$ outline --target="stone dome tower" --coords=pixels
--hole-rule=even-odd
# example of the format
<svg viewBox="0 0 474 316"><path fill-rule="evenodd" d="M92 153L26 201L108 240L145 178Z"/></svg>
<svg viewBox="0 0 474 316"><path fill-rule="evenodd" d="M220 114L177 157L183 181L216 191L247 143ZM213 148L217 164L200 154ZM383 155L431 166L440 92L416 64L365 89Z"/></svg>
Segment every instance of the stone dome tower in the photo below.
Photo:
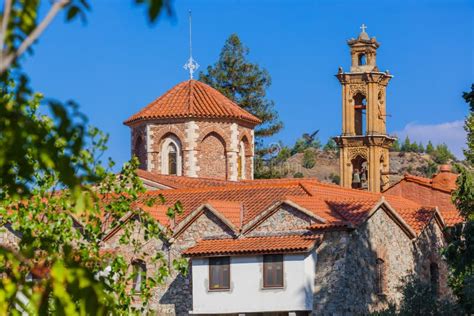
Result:
<svg viewBox="0 0 474 316"><path fill-rule="evenodd" d="M181 176L222 179L234 181L242 179L253 179L254 141L254 127L260 123L259 119L241 108L232 101L213 88L201 82L191 79L177 85L125 121L124 124L131 128L131 142L132 154L138 157L141 169L159 174Z"/></svg>

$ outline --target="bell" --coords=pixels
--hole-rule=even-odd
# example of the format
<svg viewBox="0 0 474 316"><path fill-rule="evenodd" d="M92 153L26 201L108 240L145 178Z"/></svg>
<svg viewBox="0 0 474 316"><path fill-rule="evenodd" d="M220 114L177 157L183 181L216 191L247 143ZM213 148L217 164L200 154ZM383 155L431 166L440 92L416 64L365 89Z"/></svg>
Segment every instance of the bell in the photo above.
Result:
<svg viewBox="0 0 474 316"><path fill-rule="evenodd" d="M354 170L353 175L352 183L359 184L361 181L360 176L358 170Z"/></svg>

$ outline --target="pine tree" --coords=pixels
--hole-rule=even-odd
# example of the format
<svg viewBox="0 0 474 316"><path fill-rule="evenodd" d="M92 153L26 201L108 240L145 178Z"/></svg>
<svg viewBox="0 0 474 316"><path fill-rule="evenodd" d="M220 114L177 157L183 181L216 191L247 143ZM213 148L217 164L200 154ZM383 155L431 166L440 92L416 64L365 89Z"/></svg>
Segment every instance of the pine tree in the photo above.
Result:
<svg viewBox="0 0 474 316"><path fill-rule="evenodd" d="M281 130L283 123L279 120L277 111L274 108L274 102L266 98L266 91L271 84L271 78L268 72L257 64L249 62L246 58L249 53L249 49L242 43L237 34L232 34L226 41L221 51L219 59L213 66L208 66L206 73L201 72L199 76L199 80L213 87L235 102L244 109L261 119L262 123L256 128L255 133L257 145L261 148L262 144L262 137L266 137L271 136Z"/></svg>
<svg viewBox="0 0 474 316"><path fill-rule="evenodd" d="M434 150L434 147L431 141L428 141L428 143L426 147L425 152L428 154L432 154Z"/></svg>
<svg viewBox="0 0 474 316"><path fill-rule="evenodd" d="M419 153L423 153L425 150L424 146L423 146L422 142L419 142L418 145L418 151Z"/></svg>
<svg viewBox="0 0 474 316"><path fill-rule="evenodd" d="M465 128L467 132L467 148L464 153L467 161L471 168L467 168L462 166L458 166L460 173L456 183L458 188L453 192L453 202L465 221L449 228L446 235L449 243L447 247L444 251L444 254L450 267L450 285L454 293L458 298L465 311L465 314L474 314L474 200L474 173L472 169L474 165L474 83L471 87L471 92L462 94L464 98L470 107L470 111L465 121Z"/></svg>
<svg viewBox="0 0 474 316"><path fill-rule="evenodd" d="M408 136L406 136L406 137L403 144L401 146L401 151L404 152L409 152L411 149L411 144Z"/></svg>
<svg viewBox="0 0 474 316"><path fill-rule="evenodd" d="M327 142L323 148L324 151L337 151L338 147L334 139L330 138L329 138Z"/></svg>

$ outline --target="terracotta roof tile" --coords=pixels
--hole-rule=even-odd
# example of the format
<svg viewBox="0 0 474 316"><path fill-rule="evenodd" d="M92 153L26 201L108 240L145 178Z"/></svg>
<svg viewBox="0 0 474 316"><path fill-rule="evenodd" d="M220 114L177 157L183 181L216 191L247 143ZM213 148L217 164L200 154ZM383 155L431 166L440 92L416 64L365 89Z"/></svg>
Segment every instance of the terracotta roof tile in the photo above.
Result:
<svg viewBox="0 0 474 316"><path fill-rule="evenodd" d="M240 182L233 182L225 180L214 179L208 178L197 178L182 176L167 175L163 175L139 169L137 169L137 175L141 178L173 189L188 188L200 188L218 186L223 186L231 184L237 184Z"/></svg>
<svg viewBox="0 0 474 316"><path fill-rule="evenodd" d="M315 246L316 242L320 240L321 236L310 236L295 235L291 236L277 236L251 237L236 239L221 239L201 240L194 246L186 250L183 254L186 256L208 256L231 255L256 254L273 253L285 253L306 252L310 250Z"/></svg>
<svg viewBox="0 0 474 316"><path fill-rule="evenodd" d="M177 201L181 202L185 212L177 218L177 224L202 205L208 203L237 227L241 227L241 207L243 214L243 225L245 225L276 203L288 200L324 219L327 225L345 223L354 226L360 225L367 219L371 212L383 196L407 224L418 234L434 215L435 207L423 206L411 200L399 196L385 195L363 191L343 188L310 180L291 180L265 181L245 184L230 184L225 186L189 189L182 189L162 191L151 191L146 194L151 195L164 194L167 204L171 205ZM153 212L160 212L156 208Z"/></svg>
<svg viewBox="0 0 474 316"><path fill-rule="evenodd" d="M277 202L282 201L288 196L308 195L308 192L297 182L292 182L288 183L282 182L281 183L267 184L242 185L236 184L219 187L213 187L189 189L168 190L164 191L160 190L147 192L147 196L155 196L163 193L167 205L172 205L178 201L182 203L184 210L183 214L177 217L177 224L189 214L200 206L211 200L216 201L239 201L244 208L243 223L245 224Z"/></svg>
<svg viewBox="0 0 474 316"><path fill-rule="evenodd" d="M241 222L241 214L243 207L240 202L229 201L215 200L211 200L206 203L215 209L234 225L236 227L240 228L242 223Z"/></svg>
<svg viewBox="0 0 474 316"><path fill-rule="evenodd" d="M197 80L188 80L175 86L160 97L126 120L124 124L129 125L136 121L145 120L173 118L185 118L189 117L196 118L226 118L235 119L248 122L255 125L261 122L258 118L246 111L215 89Z"/></svg>

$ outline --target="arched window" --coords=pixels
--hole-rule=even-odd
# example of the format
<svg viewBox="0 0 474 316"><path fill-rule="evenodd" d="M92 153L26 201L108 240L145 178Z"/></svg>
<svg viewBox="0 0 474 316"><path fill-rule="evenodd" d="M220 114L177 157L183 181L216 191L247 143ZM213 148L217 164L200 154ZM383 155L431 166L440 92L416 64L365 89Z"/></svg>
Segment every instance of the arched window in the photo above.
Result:
<svg viewBox="0 0 474 316"><path fill-rule="evenodd" d="M385 261L381 258L377 258L376 261L376 282L375 287L378 295L379 294L384 294L385 292Z"/></svg>
<svg viewBox="0 0 474 316"><path fill-rule="evenodd" d="M182 158L181 143L177 137L173 135L168 136L170 137L165 138L162 145L162 156L161 154L162 162L162 174L174 175L178 175L178 176L182 175Z"/></svg>
<svg viewBox="0 0 474 316"><path fill-rule="evenodd" d="M366 55L363 53L362 53L358 55L358 64L361 66L368 64L367 63Z"/></svg>
<svg viewBox="0 0 474 316"><path fill-rule="evenodd" d="M358 135L362 135L364 134L366 129L365 127L366 121L365 123L366 117L365 118L366 102L367 104L366 98L363 94L359 93L358 93L353 97L354 101L354 120L355 134Z"/></svg>
<svg viewBox="0 0 474 316"><path fill-rule="evenodd" d="M367 160L359 155L358 155L353 159L351 160L352 166L352 188L357 189L367 189L368 187L368 165Z"/></svg>
<svg viewBox="0 0 474 316"><path fill-rule="evenodd" d="M141 292L141 288L146 279L146 263L140 260L135 260L137 261L132 262L133 270L133 291L136 292Z"/></svg>
<svg viewBox="0 0 474 316"><path fill-rule="evenodd" d="M246 164L245 157L246 159L245 150L245 145L243 141L241 141L239 147L239 151L237 164L238 168L238 178L241 179L245 179L245 175L246 167L245 162Z"/></svg>
<svg viewBox="0 0 474 316"><path fill-rule="evenodd" d="M134 147L133 150L133 155L137 157L139 161L139 168L141 169L145 169L146 154L146 150L144 142L142 136L138 136L135 141Z"/></svg>
<svg viewBox="0 0 474 316"><path fill-rule="evenodd" d="M430 278L431 288L433 292L433 293L437 294L438 293L439 285L439 268L437 263L432 262L430 265Z"/></svg>

